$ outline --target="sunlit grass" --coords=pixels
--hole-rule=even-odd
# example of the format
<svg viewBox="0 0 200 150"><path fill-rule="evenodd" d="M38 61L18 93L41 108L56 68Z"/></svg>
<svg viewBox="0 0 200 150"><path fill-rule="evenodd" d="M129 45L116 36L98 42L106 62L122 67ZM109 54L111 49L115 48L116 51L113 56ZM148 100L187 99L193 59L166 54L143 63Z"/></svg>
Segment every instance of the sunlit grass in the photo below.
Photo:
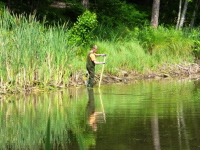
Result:
<svg viewBox="0 0 200 150"><path fill-rule="evenodd" d="M100 34L96 37L99 47L103 49L102 52L108 54L108 61L107 59L108 64L106 70L113 73L117 73L116 69L124 69L128 71L135 70L140 72L144 72L151 69L156 70L160 66L164 64L171 64L187 62L194 62L193 49L193 41L190 37L185 35L183 31L176 31L170 28L165 28L161 26L156 30L152 28L148 27L144 27L143 29L136 28L132 31L127 28L121 28L118 30L113 29L109 30L100 26L96 32Z"/></svg>
<svg viewBox="0 0 200 150"><path fill-rule="evenodd" d="M44 85L52 84L56 86L61 84L65 85L69 78L70 71L69 67L69 63L73 58L74 53L72 48L67 45L67 28L63 26L45 27L44 24L37 22L35 16L30 15L27 17L23 15L16 16L8 14L6 10L1 17L1 23L0 25L1 31L0 44L1 54L0 61L2 62L0 68L2 68L0 72L1 80L4 81L2 84L7 84L4 82L11 82L16 84L20 86L32 86L36 83Z"/></svg>

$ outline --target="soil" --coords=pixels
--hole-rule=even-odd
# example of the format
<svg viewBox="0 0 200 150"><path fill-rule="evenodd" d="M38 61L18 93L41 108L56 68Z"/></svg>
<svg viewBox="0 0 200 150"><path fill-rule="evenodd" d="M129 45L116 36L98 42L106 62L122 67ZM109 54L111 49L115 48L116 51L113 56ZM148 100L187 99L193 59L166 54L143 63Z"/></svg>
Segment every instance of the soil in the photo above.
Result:
<svg viewBox="0 0 200 150"><path fill-rule="evenodd" d="M139 80L152 79L158 80L161 79L185 79L187 78L196 80L200 79L200 68L199 64L195 63L189 63L191 64L177 65L164 65L155 71L151 70L152 71L146 71L146 73L140 73L136 71L132 70L133 71L118 70L118 75L104 74L102 80L101 84L111 84L122 83L126 84L130 83L134 83ZM86 76L84 79L84 75L85 76L82 72L84 71L80 71L80 72L75 74L71 76L71 79L68 85L66 85L70 87L72 86L76 86L85 85ZM95 77L95 82L98 83L99 83L100 75L97 74Z"/></svg>

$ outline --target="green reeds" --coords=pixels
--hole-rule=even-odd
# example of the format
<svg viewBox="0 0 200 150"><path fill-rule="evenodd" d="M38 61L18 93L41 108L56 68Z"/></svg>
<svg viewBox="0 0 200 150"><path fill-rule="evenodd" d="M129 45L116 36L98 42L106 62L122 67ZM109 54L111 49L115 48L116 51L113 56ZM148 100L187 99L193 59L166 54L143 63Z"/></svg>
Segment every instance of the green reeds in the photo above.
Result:
<svg viewBox="0 0 200 150"><path fill-rule="evenodd" d="M12 83L22 87L33 86L37 85L44 86L48 86L48 85L56 87L67 83L71 72L70 68L70 62L74 57L74 52L72 48L67 45L68 42L66 25L60 26L54 26L46 27L44 24L37 22L35 15L14 15L8 13L6 10L1 16L0 29L1 34L0 39L0 63L1 61L0 69L1 67L0 73L2 84L4 84L12 82Z"/></svg>

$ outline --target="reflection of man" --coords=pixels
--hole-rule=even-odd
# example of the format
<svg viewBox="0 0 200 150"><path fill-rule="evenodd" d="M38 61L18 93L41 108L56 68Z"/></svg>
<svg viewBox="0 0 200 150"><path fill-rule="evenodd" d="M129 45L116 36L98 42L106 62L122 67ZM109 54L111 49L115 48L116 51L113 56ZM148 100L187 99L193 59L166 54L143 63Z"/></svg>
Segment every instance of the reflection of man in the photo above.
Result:
<svg viewBox="0 0 200 150"><path fill-rule="evenodd" d="M97 122L95 114L95 109L94 94L93 89L89 88L88 89L88 95L89 99L88 104L86 109L86 113L88 114L86 114L88 119L88 123L92 128L95 132L97 129Z"/></svg>

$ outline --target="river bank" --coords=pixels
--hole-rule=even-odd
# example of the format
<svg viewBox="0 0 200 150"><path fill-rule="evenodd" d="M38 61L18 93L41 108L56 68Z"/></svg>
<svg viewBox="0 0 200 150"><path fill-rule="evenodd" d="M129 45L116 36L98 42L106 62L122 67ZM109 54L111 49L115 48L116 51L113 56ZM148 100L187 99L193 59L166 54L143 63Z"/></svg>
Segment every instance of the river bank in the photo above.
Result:
<svg viewBox="0 0 200 150"><path fill-rule="evenodd" d="M106 73L104 73L101 84L115 84L119 83L126 84L133 83L139 80L152 79L158 80L163 79L187 79L185 78L196 80L200 79L200 65L196 63L188 63L190 64L178 65L180 64L171 65L167 65L167 64L162 66L158 69L156 71L152 70L147 71L144 73L140 73L136 71L132 70L133 71L120 70L119 68L118 72L118 75L114 75ZM83 78L81 78L85 75L81 72L78 73L73 75L72 76L68 85L69 87L85 85L85 79ZM95 76L95 83L98 84L99 84L100 75L98 74L96 75Z"/></svg>
<svg viewBox="0 0 200 150"><path fill-rule="evenodd" d="M128 71L121 69L116 70L118 71L117 75L115 75L104 72L102 80L101 85L110 84L132 84L138 81L143 80L150 79L154 80L169 79L187 79L196 80L200 79L200 65L197 63L188 63L184 64L178 64L170 65L166 64L162 66L155 70L148 70L143 73L138 72L134 70L130 71ZM70 88L84 86L87 79L86 75L85 70L79 70L81 71L76 71L76 73L70 75L69 81L65 84L61 83L58 85L54 85L52 84L44 85L37 81L34 81L34 84L28 85L19 86L17 85L13 85L12 83L6 84L0 88L0 95L12 94L21 93L43 92L46 91L57 90L66 88ZM95 77L95 81L96 85L93 88L98 87L100 77L100 73L96 73Z"/></svg>

